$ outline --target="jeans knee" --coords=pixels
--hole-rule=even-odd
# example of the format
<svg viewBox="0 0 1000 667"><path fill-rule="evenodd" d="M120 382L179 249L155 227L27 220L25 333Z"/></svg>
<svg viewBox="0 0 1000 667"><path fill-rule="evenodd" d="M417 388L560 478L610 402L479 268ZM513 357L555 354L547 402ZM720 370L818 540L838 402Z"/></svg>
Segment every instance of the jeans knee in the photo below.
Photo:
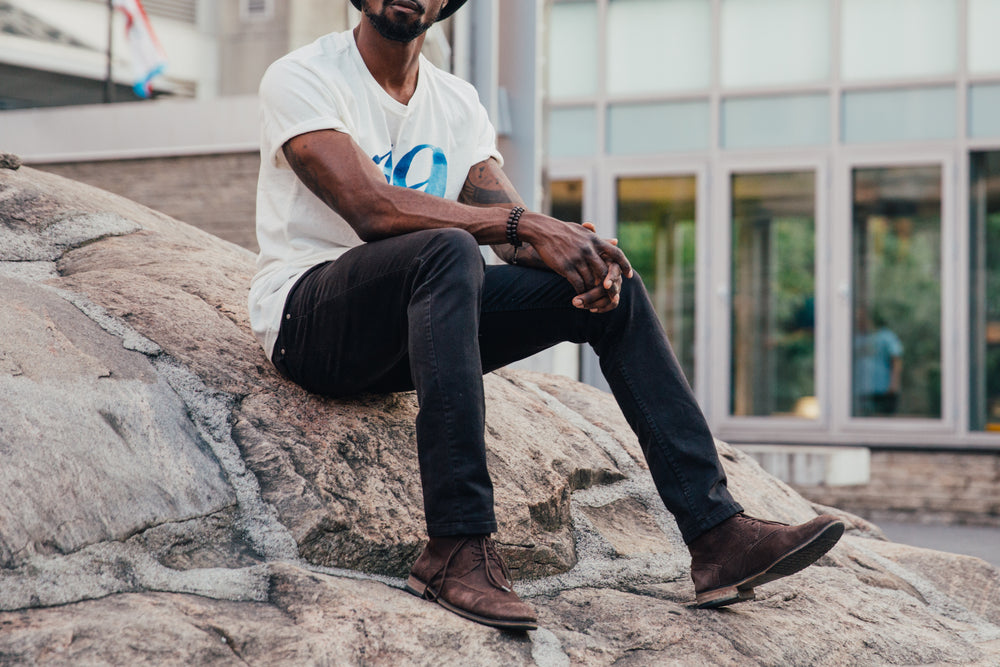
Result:
<svg viewBox="0 0 1000 667"><path fill-rule="evenodd" d="M454 228L444 228L423 232L428 238L424 261L431 260L436 267L445 270L447 275L463 282L468 281L481 282L484 274L484 260L477 241L474 236L465 230Z"/></svg>
<svg viewBox="0 0 1000 667"><path fill-rule="evenodd" d="M649 296L644 283L638 271L634 271L632 278L623 278L620 295L620 308L624 306L626 310L630 310L637 305L641 306L645 303L649 303Z"/></svg>
<svg viewBox="0 0 1000 667"><path fill-rule="evenodd" d="M474 251L478 253L478 242L472 234L462 229L456 228L440 228L425 232L431 237L432 242L444 247L461 252Z"/></svg>

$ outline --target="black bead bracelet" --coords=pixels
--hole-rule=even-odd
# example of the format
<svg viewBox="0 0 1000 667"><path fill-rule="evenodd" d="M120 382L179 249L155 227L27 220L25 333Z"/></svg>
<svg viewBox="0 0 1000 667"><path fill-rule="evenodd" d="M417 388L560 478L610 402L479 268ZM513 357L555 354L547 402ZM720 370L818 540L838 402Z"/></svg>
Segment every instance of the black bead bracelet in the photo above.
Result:
<svg viewBox="0 0 1000 667"><path fill-rule="evenodd" d="M511 211L507 222L506 231L506 236L508 243L516 249L522 245L522 243L518 236L517 229L520 218L525 211L524 207L516 206Z"/></svg>

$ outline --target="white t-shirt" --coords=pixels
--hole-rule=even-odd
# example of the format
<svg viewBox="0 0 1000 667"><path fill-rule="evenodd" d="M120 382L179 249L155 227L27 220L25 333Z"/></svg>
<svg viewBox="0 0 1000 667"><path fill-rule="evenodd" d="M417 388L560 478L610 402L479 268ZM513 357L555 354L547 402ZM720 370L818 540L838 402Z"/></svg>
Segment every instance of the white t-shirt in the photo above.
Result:
<svg viewBox="0 0 1000 667"><path fill-rule="evenodd" d="M249 303L251 328L270 359L288 293L301 275L319 263L335 260L347 250L363 243L348 223L313 194L292 171L283 154L282 146L293 137L313 131L330 129L347 133L382 169L389 183L456 200L472 166L491 157L502 160L496 148L496 134L473 86L437 68L421 56L416 91L407 106L393 99L372 77L359 52L352 31L330 34L277 60L265 73L259 90L262 112L261 161L257 198L258 271L251 284Z"/></svg>

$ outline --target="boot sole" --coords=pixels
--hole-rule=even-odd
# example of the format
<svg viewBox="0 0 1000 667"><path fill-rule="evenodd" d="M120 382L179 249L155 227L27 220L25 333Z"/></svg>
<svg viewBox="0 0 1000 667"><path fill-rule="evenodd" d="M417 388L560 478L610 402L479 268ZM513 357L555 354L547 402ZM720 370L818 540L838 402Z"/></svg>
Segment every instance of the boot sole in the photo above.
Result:
<svg viewBox="0 0 1000 667"><path fill-rule="evenodd" d="M754 588L800 571L812 564L825 554L839 541L845 530L845 524L839 521L832 523L810 540L780 558L763 570L746 578L735 584L696 594L696 608L714 608L756 599Z"/></svg>
<svg viewBox="0 0 1000 667"><path fill-rule="evenodd" d="M410 574L404 589L405 591L423 599L428 599L426 595L429 589L433 598L429 601L435 602L449 611L469 620L485 625L505 630L526 632L536 630L538 626L536 622L497 619L481 616L466 610L461 609L440 598L434 590L429 588L426 584Z"/></svg>

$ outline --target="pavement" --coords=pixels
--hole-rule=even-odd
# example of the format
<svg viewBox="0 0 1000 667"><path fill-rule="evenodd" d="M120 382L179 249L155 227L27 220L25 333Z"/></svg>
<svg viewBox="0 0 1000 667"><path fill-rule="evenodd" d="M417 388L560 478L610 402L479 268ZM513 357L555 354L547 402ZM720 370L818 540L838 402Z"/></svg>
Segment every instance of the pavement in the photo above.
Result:
<svg viewBox="0 0 1000 667"><path fill-rule="evenodd" d="M978 557L990 563L995 567L1000 568L1000 528L956 525L935 525L882 521L875 522L891 541L921 547Z"/></svg>

